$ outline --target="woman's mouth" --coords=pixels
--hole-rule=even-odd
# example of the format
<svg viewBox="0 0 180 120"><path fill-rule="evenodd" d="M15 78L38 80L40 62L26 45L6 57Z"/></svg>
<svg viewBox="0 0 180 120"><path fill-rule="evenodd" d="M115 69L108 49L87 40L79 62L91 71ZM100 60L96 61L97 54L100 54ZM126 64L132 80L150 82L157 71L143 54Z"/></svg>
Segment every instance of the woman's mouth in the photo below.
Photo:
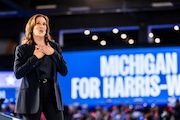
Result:
<svg viewBox="0 0 180 120"><path fill-rule="evenodd" d="M40 33L44 33L44 30L39 30Z"/></svg>

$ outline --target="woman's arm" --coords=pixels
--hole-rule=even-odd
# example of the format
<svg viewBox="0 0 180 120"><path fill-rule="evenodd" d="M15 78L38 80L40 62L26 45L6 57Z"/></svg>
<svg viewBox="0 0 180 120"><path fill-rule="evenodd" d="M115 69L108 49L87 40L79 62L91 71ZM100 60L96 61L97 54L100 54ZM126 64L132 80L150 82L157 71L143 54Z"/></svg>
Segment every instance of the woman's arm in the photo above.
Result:
<svg viewBox="0 0 180 120"><path fill-rule="evenodd" d="M53 60L54 60L57 67L59 73L63 76L67 75L68 71L66 63L62 55L62 51L59 45L55 43L56 47L54 49L54 53L52 55Z"/></svg>
<svg viewBox="0 0 180 120"><path fill-rule="evenodd" d="M28 54L30 51L31 50L27 50L27 46L23 45L24 46L20 45L18 46L17 46L15 50L14 61L14 68L13 66L15 76L18 80L19 79L25 76L30 72L39 64L39 60L36 56L32 54L33 55L29 57Z"/></svg>

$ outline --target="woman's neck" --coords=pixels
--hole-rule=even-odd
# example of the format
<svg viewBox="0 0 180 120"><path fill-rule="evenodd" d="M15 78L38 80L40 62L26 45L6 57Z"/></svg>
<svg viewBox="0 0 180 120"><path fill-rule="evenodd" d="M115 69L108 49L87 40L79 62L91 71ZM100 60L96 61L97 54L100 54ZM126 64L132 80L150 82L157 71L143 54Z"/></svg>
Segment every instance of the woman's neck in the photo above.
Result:
<svg viewBox="0 0 180 120"><path fill-rule="evenodd" d="M34 40L37 45L45 45L45 42L44 37L38 37L34 36Z"/></svg>

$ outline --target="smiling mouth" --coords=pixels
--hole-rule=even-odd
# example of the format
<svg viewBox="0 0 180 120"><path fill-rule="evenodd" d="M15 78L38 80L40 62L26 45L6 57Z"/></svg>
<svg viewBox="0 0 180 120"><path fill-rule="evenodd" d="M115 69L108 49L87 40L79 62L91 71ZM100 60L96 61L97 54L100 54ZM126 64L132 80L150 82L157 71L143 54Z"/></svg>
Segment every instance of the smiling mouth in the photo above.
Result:
<svg viewBox="0 0 180 120"><path fill-rule="evenodd" d="M39 30L40 33L44 33L44 30Z"/></svg>

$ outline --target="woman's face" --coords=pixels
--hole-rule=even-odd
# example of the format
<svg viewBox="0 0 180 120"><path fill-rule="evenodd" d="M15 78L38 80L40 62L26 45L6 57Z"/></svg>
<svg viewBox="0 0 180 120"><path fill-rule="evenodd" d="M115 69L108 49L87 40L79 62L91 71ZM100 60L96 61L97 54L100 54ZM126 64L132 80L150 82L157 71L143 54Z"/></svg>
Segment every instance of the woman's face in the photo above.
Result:
<svg viewBox="0 0 180 120"><path fill-rule="evenodd" d="M44 17L37 17L36 20L35 27L34 25L33 32L33 36L40 37L44 37L46 33L47 28L46 23L46 19L45 21Z"/></svg>

